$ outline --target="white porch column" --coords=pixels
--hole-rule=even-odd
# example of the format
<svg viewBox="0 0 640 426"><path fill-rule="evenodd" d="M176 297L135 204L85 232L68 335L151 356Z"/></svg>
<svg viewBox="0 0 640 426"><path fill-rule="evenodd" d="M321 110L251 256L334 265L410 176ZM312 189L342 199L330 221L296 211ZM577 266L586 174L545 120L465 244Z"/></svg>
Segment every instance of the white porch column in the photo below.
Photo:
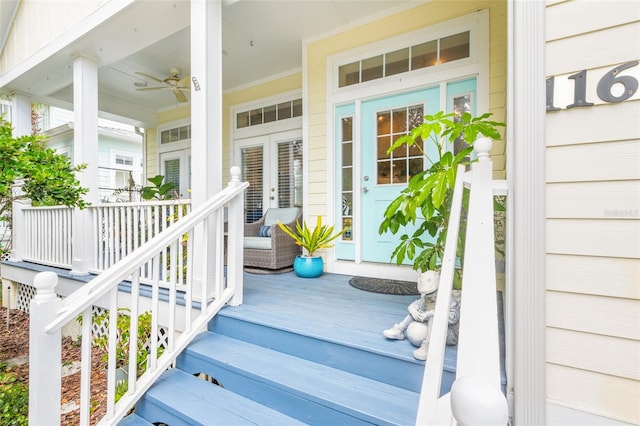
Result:
<svg viewBox="0 0 640 426"><path fill-rule="evenodd" d="M508 338L507 357L509 384L509 394L515 425L546 425L546 347L545 264L545 86L545 1L509 1L508 6L509 37L508 94L507 152L508 156L507 170L509 187L508 208L507 298L507 334Z"/></svg>
<svg viewBox="0 0 640 426"><path fill-rule="evenodd" d="M85 199L93 204L98 203L98 84L97 65L96 61L85 56L76 56L73 61L74 124L74 145L73 156L74 164L87 164L87 168L78 173L78 178L82 186L90 189ZM72 242L73 252L71 273L80 275L87 274L92 262L93 248L92 220L90 211L76 209L74 213Z"/></svg>
<svg viewBox="0 0 640 426"><path fill-rule="evenodd" d="M13 136L16 137L28 135L32 133L31 118L31 100L29 96L21 93L16 92L12 96L11 122L13 127Z"/></svg>
<svg viewBox="0 0 640 426"><path fill-rule="evenodd" d="M212 196L222 190L222 73L221 64L222 58L221 1L212 1L191 0L191 74L192 78L191 97L191 117L192 135L191 139L192 167L192 204L195 209ZM207 286L207 295L211 296L213 292L213 283L216 275L215 266L215 237L224 238L215 235L213 223L206 227L207 232L196 232L194 243L196 253L207 253L203 256L196 256L194 260L194 281L205 282ZM196 289L193 294L200 294Z"/></svg>

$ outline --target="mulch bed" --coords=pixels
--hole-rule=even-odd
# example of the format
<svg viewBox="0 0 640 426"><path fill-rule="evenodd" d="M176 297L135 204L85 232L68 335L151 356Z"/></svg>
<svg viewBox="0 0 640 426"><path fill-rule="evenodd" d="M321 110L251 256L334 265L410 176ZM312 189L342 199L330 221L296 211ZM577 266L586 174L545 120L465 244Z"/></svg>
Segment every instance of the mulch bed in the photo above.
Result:
<svg viewBox="0 0 640 426"><path fill-rule="evenodd" d="M7 308L0 308L0 363L16 358L28 356L29 346L29 315L21 310L11 309L9 313L9 322L7 327ZM106 411L106 377L101 360L101 352L96 348L92 348L91 401L91 424L97 424L98 420L103 417ZM80 381L80 372L62 378L61 397L61 404L75 403L79 407ZM64 366L76 361L80 361L80 344L67 337L62 339L62 360ZM22 382L28 385L29 377L28 363L8 367L7 371L13 373ZM79 425L79 408L66 414L61 414L61 425Z"/></svg>

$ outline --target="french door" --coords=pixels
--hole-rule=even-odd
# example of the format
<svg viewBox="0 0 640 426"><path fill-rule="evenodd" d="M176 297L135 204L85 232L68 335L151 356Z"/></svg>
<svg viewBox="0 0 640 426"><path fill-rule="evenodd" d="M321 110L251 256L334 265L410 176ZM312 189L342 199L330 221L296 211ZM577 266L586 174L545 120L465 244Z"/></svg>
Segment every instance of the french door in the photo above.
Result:
<svg viewBox="0 0 640 426"><path fill-rule="evenodd" d="M302 207L302 140L300 131L288 131L244 139L235 141L235 157L240 160L243 181L247 181L251 184L245 193L245 222L252 222L259 219L265 213L268 208L285 207Z"/></svg>

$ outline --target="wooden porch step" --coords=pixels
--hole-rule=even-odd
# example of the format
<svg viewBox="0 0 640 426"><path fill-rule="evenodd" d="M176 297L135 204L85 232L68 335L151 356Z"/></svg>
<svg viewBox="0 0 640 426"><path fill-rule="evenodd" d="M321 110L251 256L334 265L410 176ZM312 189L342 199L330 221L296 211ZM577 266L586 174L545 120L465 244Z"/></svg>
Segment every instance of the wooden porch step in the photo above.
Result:
<svg viewBox="0 0 640 426"><path fill-rule="evenodd" d="M292 418L213 384L205 381L178 369L171 369L164 373L162 377L152 386L145 396L136 406L134 414L124 418L118 425L135 425L164 424L172 426L211 425L269 425L296 426L304 424Z"/></svg>
<svg viewBox="0 0 640 426"><path fill-rule="evenodd" d="M131 413L120 421L117 426L154 426L154 424L139 416L135 413Z"/></svg>
<svg viewBox="0 0 640 426"><path fill-rule="evenodd" d="M261 315L244 305L236 308L225 308L208 324L209 331L249 342L256 345L268 348L275 348L281 352L398 387L420 393L424 371L424 362L415 360L412 354L414 348L407 342L385 341L381 331L367 333L347 327L348 319L338 320L335 326L329 324L326 318L316 322L293 320L285 314L280 316L272 312ZM443 371L441 394L447 393L455 379L455 361L457 352L455 347L447 347L445 363ZM402 345L407 348L401 354L384 349L390 345Z"/></svg>
<svg viewBox="0 0 640 426"><path fill-rule="evenodd" d="M419 397L418 393L302 358L215 333L207 332L198 337L178 359L177 367L194 374L204 373L214 378L226 389L279 411L308 424L324 425L333 424L355 425L360 424L398 425L414 424Z"/></svg>

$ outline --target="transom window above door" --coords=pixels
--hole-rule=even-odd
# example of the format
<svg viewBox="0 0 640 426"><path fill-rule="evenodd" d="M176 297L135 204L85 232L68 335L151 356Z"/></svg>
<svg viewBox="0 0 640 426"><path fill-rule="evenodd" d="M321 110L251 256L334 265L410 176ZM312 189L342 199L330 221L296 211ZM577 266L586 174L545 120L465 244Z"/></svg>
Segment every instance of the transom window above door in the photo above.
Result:
<svg viewBox="0 0 640 426"><path fill-rule="evenodd" d="M470 54L470 30L459 33L423 42L339 66L338 71L338 87L341 88L391 76L402 73L440 65L457 60L468 58Z"/></svg>
<svg viewBox="0 0 640 426"><path fill-rule="evenodd" d="M283 102L262 107L255 108L245 111L238 112L236 115L236 128L239 129L283 120L302 116L302 99L301 98Z"/></svg>

